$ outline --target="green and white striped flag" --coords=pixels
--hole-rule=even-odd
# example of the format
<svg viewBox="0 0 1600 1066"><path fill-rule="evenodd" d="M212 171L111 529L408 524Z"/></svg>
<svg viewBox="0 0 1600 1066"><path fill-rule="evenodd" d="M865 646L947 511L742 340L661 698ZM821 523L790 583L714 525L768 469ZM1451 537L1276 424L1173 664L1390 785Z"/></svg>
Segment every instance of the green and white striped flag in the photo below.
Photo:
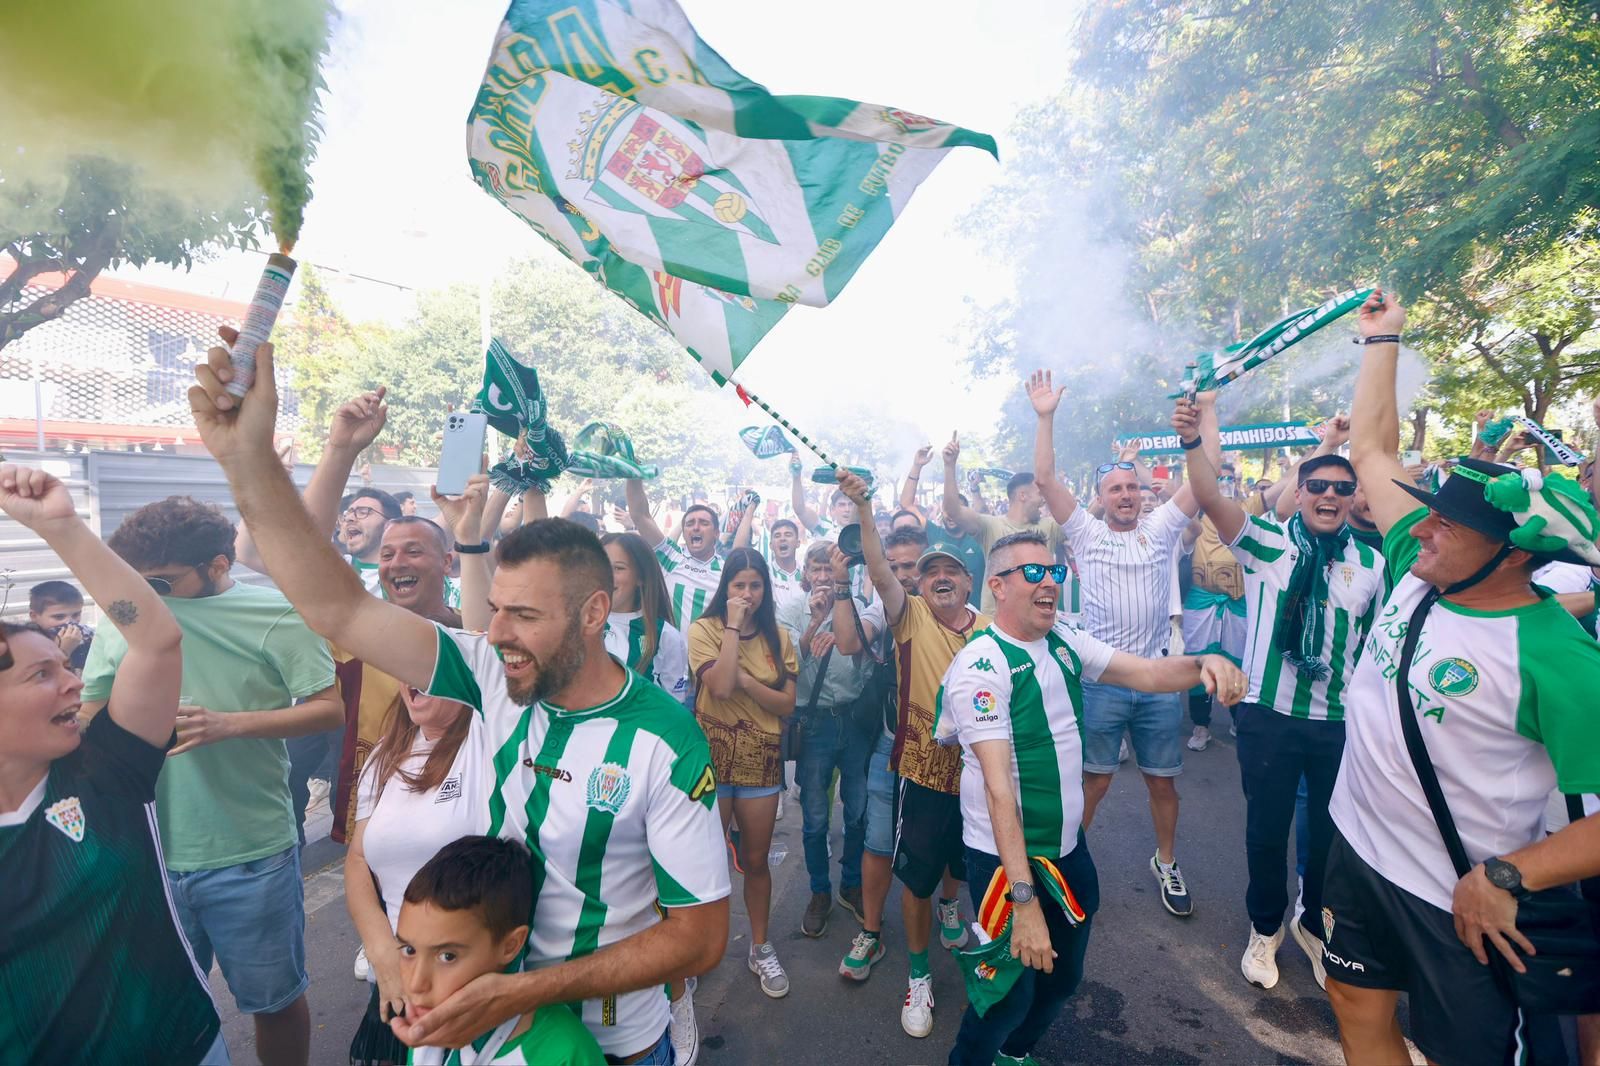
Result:
<svg viewBox="0 0 1600 1066"><path fill-rule="evenodd" d="M1218 352L1200 353L1193 361L1197 367L1196 392L1217 388L1230 382L1363 304L1373 289L1349 290L1320 305L1302 309L1273 324L1250 339L1230 346ZM1184 394L1184 389L1171 393L1172 399Z"/></svg>
<svg viewBox="0 0 1600 1066"><path fill-rule="evenodd" d="M513 0L498 33L468 123L468 151L475 181L597 280L668 331L722 384L793 304L823 306L836 297L901 212L913 191L952 147L972 145L998 155L993 138L910 112L829 97L774 95L734 70L698 36L675 0Z"/></svg>

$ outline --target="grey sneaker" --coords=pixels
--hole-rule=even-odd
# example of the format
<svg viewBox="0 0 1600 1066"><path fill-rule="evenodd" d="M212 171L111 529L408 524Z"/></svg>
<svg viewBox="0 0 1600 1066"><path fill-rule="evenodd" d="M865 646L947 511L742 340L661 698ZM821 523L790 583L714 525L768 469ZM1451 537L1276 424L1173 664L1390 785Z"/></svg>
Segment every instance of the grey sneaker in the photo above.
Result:
<svg viewBox="0 0 1600 1066"><path fill-rule="evenodd" d="M1160 896L1162 904L1169 912L1178 917L1189 917L1193 912L1193 901L1189 894L1182 874L1175 861L1168 867L1164 867L1159 863L1158 854L1152 857L1150 868L1160 884Z"/></svg>
<svg viewBox="0 0 1600 1066"><path fill-rule="evenodd" d="M770 943L755 945L746 962L751 972L758 975L763 993L771 998L784 998L789 992L789 980Z"/></svg>
<svg viewBox="0 0 1600 1066"><path fill-rule="evenodd" d="M858 922L865 923L864 904L861 885L840 888L838 895L838 903L854 916Z"/></svg>
<svg viewBox="0 0 1600 1066"><path fill-rule="evenodd" d="M820 938L825 934L833 904L833 898L830 892L813 893L803 916L801 930L807 938Z"/></svg>
<svg viewBox="0 0 1600 1066"><path fill-rule="evenodd" d="M839 969L841 976L858 981L867 980L874 965L884 957L887 951L880 936L873 936L864 931L857 934L849 951L841 962Z"/></svg>

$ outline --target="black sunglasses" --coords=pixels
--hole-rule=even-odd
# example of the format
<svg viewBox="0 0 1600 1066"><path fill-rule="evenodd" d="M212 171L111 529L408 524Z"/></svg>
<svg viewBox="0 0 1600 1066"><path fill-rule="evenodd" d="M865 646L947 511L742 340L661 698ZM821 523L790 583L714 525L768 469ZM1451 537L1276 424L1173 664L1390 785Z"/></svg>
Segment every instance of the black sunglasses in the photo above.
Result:
<svg viewBox="0 0 1600 1066"><path fill-rule="evenodd" d="M146 581L159 596L167 596L172 594L173 590L173 586L171 581L165 578L159 577L147 577Z"/></svg>
<svg viewBox="0 0 1600 1066"><path fill-rule="evenodd" d="M1333 480L1314 478L1308 478L1303 484L1305 489L1312 495L1320 495L1324 493L1331 487L1339 497L1352 497L1357 487L1355 482L1346 480Z"/></svg>
<svg viewBox="0 0 1600 1066"><path fill-rule="evenodd" d="M1128 461L1117 461L1101 464L1096 470L1096 476L1101 477L1110 472L1117 469L1128 470L1132 470L1136 469L1135 463Z"/></svg>
<svg viewBox="0 0 1600 1066"><path fill-rule="evenodd" d="M1020 572L1027 583L1040 584L1047 572L1056 584L1064 584L1070 568L1064 564L1052 564L1024 563L993 574L994 577L1003 578L1014 573Z"/></svg>

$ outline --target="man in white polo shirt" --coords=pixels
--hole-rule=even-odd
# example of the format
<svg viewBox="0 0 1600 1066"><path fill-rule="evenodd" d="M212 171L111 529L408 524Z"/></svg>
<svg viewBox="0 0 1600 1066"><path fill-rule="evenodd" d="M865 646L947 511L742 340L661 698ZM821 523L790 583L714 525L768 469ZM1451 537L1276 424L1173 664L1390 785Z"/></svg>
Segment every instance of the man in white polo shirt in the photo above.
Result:
<svg viewBox="0 0 1600 1066"><path fill-rule="evenodd" d="M1089 633L1120 651L1148 659L1169 654L1174 577L1181 536L1199 507L1188 484L1147 516L1141 516L1141 483L1133 461L1107 462L1096 471L1097 486L1106 506L1104 519L1093 518L1054 472L1053 421L1063 390L1054 389L1049 371L1033 373L1026 386L1038 418L1034 462L1036 481L1077 562L1082 588L1082 616ZM1157 844L1149 866L1158 881L1162 905L1175 916L1188 917L1194 906L1174 853L1180 801L1174 780L1182 771L1182 706L1178 694L1138 692L1115 684L1085 685L1084 742L1085 826L1089 825L1118 768L1122 737L1131 732L1134 756L1148 789Z"/></svg>
<svg viewBox="0 0 1600 1066"><path fill-rule="evenodd" d="M1600 787L1600 726L1594 713L1594 694L1600 690L1600 648L1531 576L1545 561L1597 562L1595 511L1575 484L1565 479L1464 458L1437 494L1415 489L1394 454L1399 428L1395 378L1404 311L1379 289L1359 310L1359 328L1366 342L1352 410L1351 455L1380 531L1393 584L1349 686L1344 757L1329 809L1337 831L1328 855L1323 901L1327 986L1350 1062L1405 1062L1407 1052L1394 1011L1401 991L1408 993L1412 1040L1431 1062L1512 1062L1525 1041L1524 1022L1494 968L1522 969L1530 944L1518 927L1519 901L1529 893L1600 874L1600 817L1589 815L1546 837L1545 802L1553 787L1574 795ZM1460 841L1462 874L1451 854L1406 742L1408 730L1419 741Z"/></svg>

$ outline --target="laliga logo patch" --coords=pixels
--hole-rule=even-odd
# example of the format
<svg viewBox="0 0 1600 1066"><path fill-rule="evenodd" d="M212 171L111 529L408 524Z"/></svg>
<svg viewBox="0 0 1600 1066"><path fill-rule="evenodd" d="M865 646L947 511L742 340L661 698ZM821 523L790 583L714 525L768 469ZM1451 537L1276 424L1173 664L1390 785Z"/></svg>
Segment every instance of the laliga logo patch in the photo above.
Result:
<svg viewBox="0 0 1600 1066"><path fill-rule="evenodd" d="M1433 688L1442 695L1450 697L1464 697L1476 689L1479 682L1479 670L1469 662L1458 657L1452 657L1437 661L1429 670L1429 680Z"/></svg>
<svg viewBox="0 0 1600 1066"><path fill-rule="evenodd" d="M50 806L45 813L46 821L63 833L76 843L83 841L85 832L85 819L80 801L77 797L67 797Z"/></svg>
<svg viewBox="0 0 1600 1066"><path fill-rule="evenodd" d="M607 762L599 765L591 773L587 782L586 805L591 808L605 811L613 815L618 814L628 798L631 788L631 778L627 771L618 764Z"/></svg>
<svg viewBox="0 0 1600 1066"><path fill-rule="evenodd" d="M998 704L992 691L981 690L973 696L974 710L981 715L992 713Z"/></svg>

